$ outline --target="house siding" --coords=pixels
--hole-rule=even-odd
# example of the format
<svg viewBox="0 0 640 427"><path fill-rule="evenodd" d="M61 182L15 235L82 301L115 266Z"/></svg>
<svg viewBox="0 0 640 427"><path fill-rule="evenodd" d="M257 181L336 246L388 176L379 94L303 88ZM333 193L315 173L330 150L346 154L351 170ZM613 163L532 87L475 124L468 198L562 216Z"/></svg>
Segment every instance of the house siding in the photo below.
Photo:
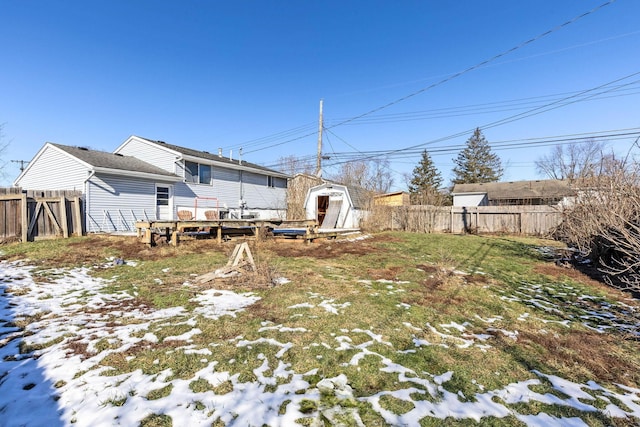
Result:
<svg viewBox="0 0 640 427"><path fill-rule="evenodd" d="M182 169L178 170L176 163L176 155L156 145L132 138L115 152L123 155L135 157L146 162L161 168L169 172L174 173L180 176L184 176Z"/></svg>
<svg viewBox="0 0 640 427"><path fill-rule="evenodd" d="M69 190L84 191L84 181L89 177L89 169L82 163L76 159L52 147L48 146L44 150L39 157L29 168L23 176L16 183L16 185L27 189L40 190Z"/></svg>
<svg viewBox="0 0 640 427"><path fill-rule="evenodd" d="M156 205L156 184L163 182L163 186L171 185L173 189L170 215L177 219L177 210L183 208L195 210L196 200L198 205L197 218L202 219L205 210L217 207L228 213L228 217L239 218L245 215L261 219L284 218L286 213L286 197L287 179L259 169L241 170L245 165L227 165L217 160L190 158L188 159L212 166L212 184L202 184L172 181L172 177L159 175L138 176L121 176L127 171L96 165L98 172L93 175L94 167L90 167L76 157L47 144L15 184L29 189L56 190L63 189L83 191L85 199L85 222L87 232L134 232L136 220L152 220L157 218ZM130 137L114 153L136 158L180 177L184 175L184 160L175 150L160 143L149 142L138 137Z"/></svg>
<svg viewBox="0 0 640 427"><path fill-rule="evenodd" d="M462 194L458 195L454 194L453 199L453 206L487 206L488 204L487 194Z"/></svg>
<svg viewBox="0 0 640 427"><path fill-rule="evenodd" d="M274 187L268 187L268 175L264 175L247 172L243 172L242 181L243 199L246 203L247 209L286 209L286 180L283 180L285 185L278 187L278 180L274 178Z"/></svg>
<svg viewBox="0 0 640 427"><path fill-rule="evenodd" d="M155 181L128 177L120 177L101 174L92 177L87 186L86 226L88 232L131 232L135 230L135 220L156 219Z"/></svg>
<svg viewBox="0 0 640 427"><path fill-rule="evenodd" d="M284 217L286 210L286 179L274 179L274 187L268 187L268 179L265 175L225 168L213 165L211 185L204 184L182 183L176 184L175 201L178 210L183 209L191 210L197 218L202 219L205 209L217 208L229 212L231 217L238 218L244 214L254 215L258 218L267 219L277 217ZM244 209L240 210L240 200L244 200L245 204ZM198 201L198 211L195 210L196 198L202 198Z"/></svg>
<svg viewBox="0 0 640 427"><path fill-rule="evenodd" d="M221 206L231 209L238 208L241 197L240 172L241 171L217 167L214 167L212 172L213 178L213 187L215 190L215 197L218 197Z"/></svg>

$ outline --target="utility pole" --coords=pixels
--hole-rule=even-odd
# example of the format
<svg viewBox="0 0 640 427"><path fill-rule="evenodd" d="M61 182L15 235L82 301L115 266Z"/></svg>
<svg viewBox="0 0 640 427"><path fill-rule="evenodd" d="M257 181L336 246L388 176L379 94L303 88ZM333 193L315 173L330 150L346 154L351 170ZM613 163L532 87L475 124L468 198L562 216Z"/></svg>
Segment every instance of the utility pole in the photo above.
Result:
<svg viewBox="0 0 640 427"><path fill-rule="evenodd" d="M23 172L25 168L25 164L28 164L29 162L30 161L22 160L11 160L11 162L16 163L20 163L20 170L21 174Z"/></svg>
<svg viewBox="0 0 640 427"><path fill-rule="evenodd" d="M319 106L319 119L318 136L317 153L316 172L316 176L321 177L322 173L322 168L321 164L322 156L322 144L323 122L323 101L321 98Z"/></svg>

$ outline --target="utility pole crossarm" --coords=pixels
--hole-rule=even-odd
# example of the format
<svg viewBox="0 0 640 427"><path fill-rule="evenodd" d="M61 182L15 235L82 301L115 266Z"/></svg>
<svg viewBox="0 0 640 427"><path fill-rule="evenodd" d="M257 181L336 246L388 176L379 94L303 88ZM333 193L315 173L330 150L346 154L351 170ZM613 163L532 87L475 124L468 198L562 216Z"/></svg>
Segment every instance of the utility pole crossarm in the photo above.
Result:
<svg viewBox="0 0 640 427"><path fill-rule="evenodd" d="M29 161L23 160L11 160L12 163L19 163L20 165L20 167L19 168L21 173L24 171L25 167L25 165L29 163Z"/></svg>

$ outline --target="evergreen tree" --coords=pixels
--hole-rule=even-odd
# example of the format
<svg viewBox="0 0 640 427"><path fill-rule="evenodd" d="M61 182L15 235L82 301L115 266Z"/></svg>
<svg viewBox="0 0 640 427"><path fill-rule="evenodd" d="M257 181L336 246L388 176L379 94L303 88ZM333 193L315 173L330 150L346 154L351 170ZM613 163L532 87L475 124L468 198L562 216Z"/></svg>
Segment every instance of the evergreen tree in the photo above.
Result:
<svg viewBox="0 0 640 427"><path fill-rule="evenodd" d="M419 163L413 170L413 174L408 187L411 198L413 204L431 204L438 205L444 200L439 190L443 180L440 173L435 166L428 152L425 149L422 153L422 157Z"/></svg>
<svg viewBox="0 0 640 427"><path fill-rule="evenodd" d="M492 152L489 144L478 127L473 134L467 141L467 145L458 155L454 161L456 165L453 170L455 177L453 180L453 184L466 183L477 183L494 182L499 180L504 173L500 158L496 154Z"/></svg>

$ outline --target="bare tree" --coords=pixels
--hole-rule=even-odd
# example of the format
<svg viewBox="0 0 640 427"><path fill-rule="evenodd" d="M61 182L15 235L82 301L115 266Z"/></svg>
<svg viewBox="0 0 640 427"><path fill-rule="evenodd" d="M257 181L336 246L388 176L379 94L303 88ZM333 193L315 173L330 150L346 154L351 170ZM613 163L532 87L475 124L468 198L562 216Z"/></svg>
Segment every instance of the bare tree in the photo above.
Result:
<svg viewBox="0 0 640 427"><path fill-rule="evenodd" d="M540 157L535 163L537 171L541 174L553 179L559 179L576 180L584 178L590 178L601 174L602 167L610 155L603 156L604 144L593 139L589 139L583 142L566 145L558 145L554 146L549 154Z"/></svg>
<svg viewBox="0 0 640 427"><path fill-rule="evenodd" d="M331 179L342 184L360 187L376 193L385 193L389 191L393 184L393 179L388 160L375 159L367 161L358 161L343 163L338 173L332 176Z"/></svg>
<svg viewBox="0 0 640 427"><path fill-rule="evenodd" d="M291 176L293 176L299 173L309 174L313 174L315 166L310 160L292 155L287 156L283 156L278 159L278 164L277 168L278 170Z"/></svg>
<svg viewBox="0 0 640 427"><path fill-rule="evenodd" d="M589 256L603 274L607 282L618 287L640 293L640 166L634 162L628 163L606 156L597 161L603 172L581 180L576 203L564 210L564 220L557 232L560 238Z"/></svg>

